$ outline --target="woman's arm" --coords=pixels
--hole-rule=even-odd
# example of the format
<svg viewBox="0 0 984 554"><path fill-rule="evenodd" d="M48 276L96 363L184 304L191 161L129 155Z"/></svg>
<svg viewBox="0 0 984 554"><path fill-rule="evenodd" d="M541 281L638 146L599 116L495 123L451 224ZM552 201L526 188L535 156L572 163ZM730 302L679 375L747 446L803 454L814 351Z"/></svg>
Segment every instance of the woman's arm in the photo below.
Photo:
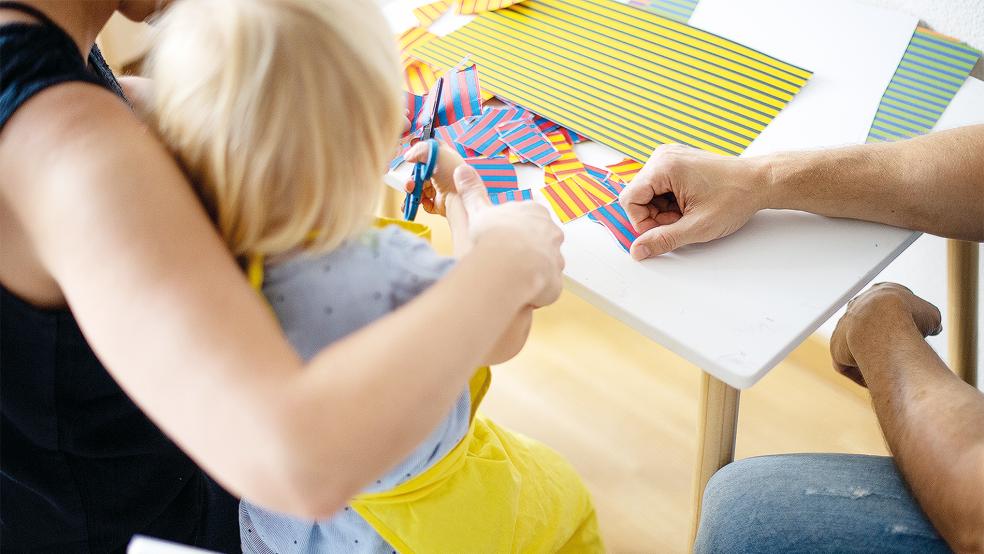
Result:
<svg viewBox="0 0 984 554"><path fill-rule="evenodd" d="M72 83L49 88L29 101L8 123L0 138L0 197L24 228L44 267L57 282L92 347L121 386L166 433L230 490L275 509L309 517L326 516L413 448L442 417L515 315L527 305L551 303L560 292L560 232L541 208L499 217L495 207L470 214L474 248L445 279L399 311L325 350L305 367L285 340L268 308L247 284L171 157L118 99L91 85ZM454 330L455 336L439 350L419 349L419 330L427 326Z"/></svg>
<svg viewBox="0 0 984 554"><path fill-rule="evenodd" d="M832 357L839 370L868 386L881 427L898 466L922 508L949 545L957 552L981 552L984 547L984 394L961 380L949 369L924 339L925 335L939 333L940 313L935 307L914 295L907 288L893 284L880 284L853 300L831 339Z"/></svg>
<svg viewBox="0 0 984 554"><path fill-rule="evenodd" d="M769 208L802 210L828 216L874 221L948 237L984 241L984 124L931 134L910 140L806 152L794 152L746 158L726 157L678 145L669 145L658 148L632 183L622 192L620 202L641 235L632 246L632 256L639 259L662 254L688 244L705 242L731 234L743 226L757 211Z"/></svg>

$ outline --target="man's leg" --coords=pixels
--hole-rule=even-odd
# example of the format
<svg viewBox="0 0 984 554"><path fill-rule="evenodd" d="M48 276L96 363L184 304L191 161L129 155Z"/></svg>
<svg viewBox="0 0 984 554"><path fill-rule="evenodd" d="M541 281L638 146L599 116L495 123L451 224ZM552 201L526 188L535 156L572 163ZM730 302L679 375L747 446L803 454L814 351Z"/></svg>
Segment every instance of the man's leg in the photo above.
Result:
<svg viewBox="0 0 984 554"><path fill-rule="evenodd" d="M915 502L890 458L870 456L827 454L796 454L745 459L724 467L709 482L704 495L702 517L694 551L699 554L712 553L776 552L951 552Z"/></svg>

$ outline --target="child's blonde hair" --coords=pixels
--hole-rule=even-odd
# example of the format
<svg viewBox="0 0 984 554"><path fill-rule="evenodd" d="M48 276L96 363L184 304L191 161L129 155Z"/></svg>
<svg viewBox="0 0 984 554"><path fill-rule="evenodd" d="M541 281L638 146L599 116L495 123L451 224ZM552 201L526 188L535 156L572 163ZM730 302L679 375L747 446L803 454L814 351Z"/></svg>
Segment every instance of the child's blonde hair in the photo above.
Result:
<svg viewBox="0 0 984 554"><path fill-rule="evenodd" d="M153 121L197 187L234 255L281 253L301 245L318 250L330 249L365 228L374 211L387 161L393 156L401 124L399 72L394 40L374 1L363 0L186 0L175 3L158 22L158 38L146 64L146 74L154 80Z"/></svg>

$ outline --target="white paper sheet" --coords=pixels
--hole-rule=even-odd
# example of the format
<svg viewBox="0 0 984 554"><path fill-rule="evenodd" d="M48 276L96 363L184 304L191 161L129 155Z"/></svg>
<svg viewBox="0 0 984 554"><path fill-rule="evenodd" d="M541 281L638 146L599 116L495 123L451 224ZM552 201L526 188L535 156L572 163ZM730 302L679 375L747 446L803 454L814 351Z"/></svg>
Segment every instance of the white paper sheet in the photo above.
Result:
<svg viewBox="0 0 984 554"><path fill-rule="evenodd" d="M902 13L842 0L700 0L689 24L733 40L814 72L814 76L746 151L745 155L760 154L779 150L804 149L864 143L881 98L905 51L917 24L917 18Z"/></svg>

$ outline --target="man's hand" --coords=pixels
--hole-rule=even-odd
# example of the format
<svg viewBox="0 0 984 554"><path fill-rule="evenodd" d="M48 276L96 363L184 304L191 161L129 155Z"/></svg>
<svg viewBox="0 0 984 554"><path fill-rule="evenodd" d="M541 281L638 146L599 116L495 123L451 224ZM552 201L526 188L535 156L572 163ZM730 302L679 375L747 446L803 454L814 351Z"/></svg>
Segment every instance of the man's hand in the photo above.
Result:
<svg viewBox="0 0 984 554"><path fill-rule="evenodd" d="M879 283L848 303L846 314L838 322L830 342L832 361L836 370L862 386L866 386L866 377L859 361L868 350L882 346L896 337L910 336L920 338L938 334L942 331L940 311L933 305L915 295L906 287L892 283Z"/></svg>
<svg viewBox="0 0 984 554"><path fill-rule="evenodd" d="M620 201L634 227L641 233L631 247L632 258L640 260L669 252L687 244L705 242L731 234L740 228L759 210L765 207L764 197L765 167L754 158L744 159L726 157L679 145L674 144L658 147L640 172L621 194Z"/></svg>

